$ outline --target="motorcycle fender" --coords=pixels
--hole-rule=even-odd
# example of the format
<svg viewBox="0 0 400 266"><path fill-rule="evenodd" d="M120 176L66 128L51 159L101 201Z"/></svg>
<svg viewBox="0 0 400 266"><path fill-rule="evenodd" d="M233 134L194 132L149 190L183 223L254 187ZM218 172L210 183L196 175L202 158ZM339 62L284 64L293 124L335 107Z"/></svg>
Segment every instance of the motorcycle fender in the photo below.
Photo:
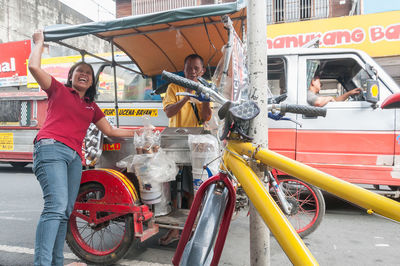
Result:
<svg viewBox="0 0 400 266"><path fill-rule="evenodd" d="M104 187L105 191L103 201L108 204L130 204L134 205L139 199L138 194L134 186L130 180L126 176L119 172L115 170L111 169L95 169L83 171L81 181L81 185L85 183L91 182L95 182L99 183Z"/></svg>

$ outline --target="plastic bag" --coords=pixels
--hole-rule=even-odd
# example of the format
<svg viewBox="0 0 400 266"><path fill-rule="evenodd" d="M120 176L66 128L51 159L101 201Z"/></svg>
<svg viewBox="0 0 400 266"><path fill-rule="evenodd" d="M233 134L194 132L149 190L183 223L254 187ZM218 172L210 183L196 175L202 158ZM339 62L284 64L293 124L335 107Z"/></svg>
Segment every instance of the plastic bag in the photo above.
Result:
<svg viewBox="0 0 400 266"><path fill-rule="evenodd" d="M138 154L133 156L133 158L130 169L128 171L133 169L137 176L141 179L142 183L160 183L167 182L175 180L175 178L178 172L178 169L175 163L171 158L167 156L165 152L160 149L157 153L149 154Z"/></svg>
<svg viewBox="0 0 400 266"><path fill-rule="evenodd" d="M207 165L207 166L211 171L214 175L218 172L220 159L218 157L220 156L220 152L218 140L214 136L209 134L203 135L189 135L188 138L189 148L191 153L192 171L194 173L199 173L203 171L203 167Z"/></svg>
<svg viewBox="0 0 400 266"><path fill-rule="evenodd" d="M246 49L243 42L240 39L234 29L232 29L232 43L223 47L222 50L223 55L220 60L213 75L212 80L217 87L220 93L221 93L227 98L233 101L240 101L241 99L245 99L249 98L248 87L249 82L248 77L248 72L246 64Z"/></svg>
<svg viewBox="0 0 400 266"><path fill-rule="evenodd" d="M139 154L150 154L157 153L160 147L160 138L161 134L158 130L154 132L154 127L150 122L150 117L148 116L144 116L143 119L143 127L139 130L139 134L135 133L134 138L134 144L136 149L136 153Z"/></svg>
<svg viewBox="0 0 400 266"><path fill-rule="evenodd" d="M123 168L127 168L128 172L132 172L134 171L129 171L129 168L132 163L133 157L135 155L130 155L126 157L117 162L116 165L117 167L123 169Z"/></svg>

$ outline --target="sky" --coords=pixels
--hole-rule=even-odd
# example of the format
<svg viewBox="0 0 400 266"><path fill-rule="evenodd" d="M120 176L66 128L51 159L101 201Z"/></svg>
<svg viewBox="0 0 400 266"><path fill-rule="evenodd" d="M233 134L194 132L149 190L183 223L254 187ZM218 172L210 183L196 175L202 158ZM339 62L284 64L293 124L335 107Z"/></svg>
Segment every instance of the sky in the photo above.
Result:
<svg viewBox="0 0 400 266"><path fill-rule="evenodd" d="M106 20L110 20L115 18L115 1L111 0L61 0L59 1L67 5L89 18L95 21Z"/></svg>
<svg viewBox="0 0 400 266"><path fill-rule="evenodd" d="M398 0L378 0L380 1L374 0L364 0L364 14L374 13L383 12L389 11L400 10L400 1Z"/></svg>

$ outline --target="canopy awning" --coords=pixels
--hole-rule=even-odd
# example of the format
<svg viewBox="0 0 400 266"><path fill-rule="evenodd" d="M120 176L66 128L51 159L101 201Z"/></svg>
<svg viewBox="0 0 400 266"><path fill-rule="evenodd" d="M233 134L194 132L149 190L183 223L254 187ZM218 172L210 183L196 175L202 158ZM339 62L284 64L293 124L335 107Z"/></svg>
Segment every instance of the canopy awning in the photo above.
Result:
<svg viewBox="0 0 400 266"><path fill-rule="evenodd" d="M239 0L235 2L216 5L210 5L184 8L149 14L126 17L109 21L88 23L77 25L55 25L44 28L45 41L60 41L70 38L93 34L100 38L107 40L112 40L117 47L127 54L145 75L152 76L158 74L163 70L174 72L182 70L184 58L189 54L196 53L202 56L208 65L215 66L222 55L221 48L227 41L227 33L221 21L221 15L228 14L233 22L236 32L241 36L246 17L245 0Z"/></svg>

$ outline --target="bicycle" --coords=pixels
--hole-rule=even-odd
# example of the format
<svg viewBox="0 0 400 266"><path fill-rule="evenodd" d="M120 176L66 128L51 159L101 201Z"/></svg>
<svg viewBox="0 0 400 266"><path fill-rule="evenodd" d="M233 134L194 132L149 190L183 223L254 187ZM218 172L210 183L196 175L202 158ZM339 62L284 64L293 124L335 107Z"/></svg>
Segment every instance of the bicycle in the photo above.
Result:
<svg viewBox="0 0 400 266"><path fill-rule="evenodd" d="M298 179L292 177L284 173L280 173L275 169L269 169L264 172L264 184L269 187L269 192L293 226L298 234L303 238L315 231L321 223L325 214L325 201L322 192L316 187L306 183ZM242 188L239 185L235 190L236 197L234 213L238 213L243 209L248 206L249 202L248 198ZM282 120L288 120L297 123L296 121L286 117L281 113L277 114L273 114L269 111L268 116L269 118L277 121ZM268 99L276 103L279 103L287 98L282 95ZM209 163L202 166L207 172L208 179L213 176L213 175L208 167Z"/></svg>
<svg viewBox="0 0 400 266"><path fill-rule="evenodd" d="M262 149L249 142L250 138L246 134L244 129L248 126L248 122L259 114L259 110L256 104L251 101L236 103L227 100L212 88L186 79L168 72L163 71L163 78L178 85L194 90L198 93L222 105L218 113L220 120L225 119L225 128L222 137L227 143L224 149L220 172L203 183L198 190L187 219L175 254L172 261L174 265L217 265L223 248L234 208L235 192L230 179L237 179L260 215L290 260L295 265L319 265L315 259L266 188L248 164L255 161L284 172L301 180L366 209L369 214L378 214L400 222L400 204L394 201L339 179L267 149ZM323 115L323 109L305 106L278 104L269 105L269 110L278 110L309 115ZM196 229L192 232L197 215L207 190L207 196L198 219ZM213 232L204 235L205 230ZM187 243L192 235L191 242ZM218 224L220 229L217 234Z"/></svg>

